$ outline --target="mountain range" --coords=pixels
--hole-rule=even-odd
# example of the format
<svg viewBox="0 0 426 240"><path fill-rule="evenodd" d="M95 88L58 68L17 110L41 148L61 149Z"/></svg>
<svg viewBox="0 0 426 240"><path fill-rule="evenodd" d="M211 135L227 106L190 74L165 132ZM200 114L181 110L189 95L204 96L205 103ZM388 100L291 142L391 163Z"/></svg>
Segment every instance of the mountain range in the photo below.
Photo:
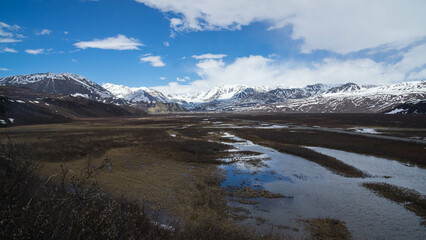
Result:
<svg viewBox="0 0 426 240"><path fill-rule="evenodd" d="M78 97L82 97L100 102L131 106L154 112L181 111L246 111L313 112L358 112L367 113L388 111L401 104L413 102L426 99L426 81L407 82L389 85L378 86L370 85L359 85L352 83L328 85L322 84L309 85L303 88L292 88L278 87L272 88L263 86L255 87L240 85L221 85L205 91L189 92L182 94L164 94L156 90L144 87L135 88L108 83L100 85L80 75L67 73L41 73L0 78L0 86L10 86L27 88L45 93Z"/></svg>

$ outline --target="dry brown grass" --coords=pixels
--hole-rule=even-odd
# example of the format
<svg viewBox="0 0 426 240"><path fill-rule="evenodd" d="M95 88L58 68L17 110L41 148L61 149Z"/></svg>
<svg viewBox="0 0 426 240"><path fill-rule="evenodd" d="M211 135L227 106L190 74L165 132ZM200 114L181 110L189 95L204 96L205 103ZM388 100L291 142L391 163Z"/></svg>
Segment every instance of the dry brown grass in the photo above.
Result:
<svg viewBox="0 0 426 240"><path fill-rule="evenodd" d="M327 218L317 218L305 220L309 232L310 232L312 239L321 240L347 240L352 239L350 232L347 228L344 222L335 219Z"/></svg>
<svg viewBox="0 0 426 240"><path fill-rule="evenodd" d="M51 176L60 172L63 165L71 172L79 172L85 167L85 160L89 158L96 162L100 162L107 158L111 165L110 170L104 169L97 177L103 189L108 196L117 197L139 202L146 202L152 212L158 210L175 219L178 226L189 236L214 239L221 236L226 236L231 239L243 236L248 237L247 233L229 219L229 213L224 189L220 185L223 176L221 171L217 168L218 158L227 155L224 150L229 149L228 145L207 141L202 134L193 134L192 138L183 136L171 137L169 131L176 131L182 124L169 125L163 122L157 123L124 125L107 122L90 121L70 124L62 124L16 128L9 131L16 147L21 149L25 147L32 150L33 159L44 159L39 162L41 167L37 172L39 176ZM196 233L201 229L208 235ZM52 182L57 182L61 179L53 177ZM183 124L187 125L186 119Z"/></svg>

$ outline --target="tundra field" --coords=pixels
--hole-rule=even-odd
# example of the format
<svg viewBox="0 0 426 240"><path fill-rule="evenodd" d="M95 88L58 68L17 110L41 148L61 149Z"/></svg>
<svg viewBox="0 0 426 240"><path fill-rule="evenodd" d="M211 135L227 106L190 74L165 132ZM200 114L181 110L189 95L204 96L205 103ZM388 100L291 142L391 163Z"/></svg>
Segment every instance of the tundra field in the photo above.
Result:
<svg viewBox="0 0 426 240"><path fill-rule="evenodd" d="M35 174L40 181L55 185L69 185L68 191L73 191L73 178L84 176L85 169L103 165L93 176L105 196L114 199L123 199L143 207L151 222L168 232L167 238L178 235L178 231L185 229L201 229L205 232L213 230L204 226L213 226L217 233L203 236L207 238L219 238L220 234L234 238L335 239L421 239L426 237L426 115L340 114L262 114L188 113L177 115L155 115L139 118L82 119L68 123L16 126L1 129L3 155L18 159L30 159L36 163Z"/></svg>

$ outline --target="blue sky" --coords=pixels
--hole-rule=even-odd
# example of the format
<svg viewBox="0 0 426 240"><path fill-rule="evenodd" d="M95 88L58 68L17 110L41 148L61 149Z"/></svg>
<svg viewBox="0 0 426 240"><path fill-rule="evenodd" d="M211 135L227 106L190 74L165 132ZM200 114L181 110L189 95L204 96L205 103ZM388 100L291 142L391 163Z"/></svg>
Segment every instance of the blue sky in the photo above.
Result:
<svg viewBox="0 0 426 240"><path fill-rule="evenodd" d="M70 72L80 74L98 83L111 83L137 87L142 86L155 87L166 92L177 91L184 92L226 84L303 86L314 83L342 83L350 81L362 84L382 84L426 79L426 1L408 1L378 0L373 2L364 0L332 1L286 1L266 0L261 2L252 0L239 1L219 0L101 0L95 1L73 0L2 0L0 6L0 77L41 72Z"/></svg>

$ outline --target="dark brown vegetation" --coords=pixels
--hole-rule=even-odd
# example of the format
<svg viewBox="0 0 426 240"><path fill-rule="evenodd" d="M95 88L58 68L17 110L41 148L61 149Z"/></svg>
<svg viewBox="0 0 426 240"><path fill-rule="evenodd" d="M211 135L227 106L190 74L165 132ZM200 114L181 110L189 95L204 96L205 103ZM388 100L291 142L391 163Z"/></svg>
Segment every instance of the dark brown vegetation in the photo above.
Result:
<svg viewBox="0 0 426 240"><path fill-rule="evenodd" d="M249 187L232 187L228 186L228 190L231 196L235 197L244 198L259 198L259 197L271 199L274 198L293 198L293 196L285 196L279 193L273 193L269 191L261 189L257 189Z"/></svg>
<svg viewBox="0 0 426 240"><path fill-rule="evenodd" d="M414 190L396 186L385 183L363 183L362 185L380 196L386 198L390 200L398 203L402 205L407 209L413 212L419 216L423 218L423 222L421 224L426 226L426 196L422 195L418 192Z"/></svg>
<svg viewBox="0 0 426 240"><path fill-rule="evenodd" d="M312 238L319 240L347 240L352 239L350 232L347 228L344 222L335 219L327 218L318 218L312 219L304 220L307 225Z"/></svg>
<svg viewBox="0 0 426 240"><path fill-rule="evenodd" d="M0 157L0 177L1 181L0 198L1 203L0 216L0 239L127 239L131 238L135 239L148 238L168 239L172 236L171 232L152 224L142 206L133 203L111 199L104 196L95 182L91 182L90 175L96 172L95 168L88 169L84 178L72 178L69 185L52 184L49 177L43 181L33 174L36 167L31 160L12 158ZM67 173L64 169L60 177L65 178Z"/></svg>

